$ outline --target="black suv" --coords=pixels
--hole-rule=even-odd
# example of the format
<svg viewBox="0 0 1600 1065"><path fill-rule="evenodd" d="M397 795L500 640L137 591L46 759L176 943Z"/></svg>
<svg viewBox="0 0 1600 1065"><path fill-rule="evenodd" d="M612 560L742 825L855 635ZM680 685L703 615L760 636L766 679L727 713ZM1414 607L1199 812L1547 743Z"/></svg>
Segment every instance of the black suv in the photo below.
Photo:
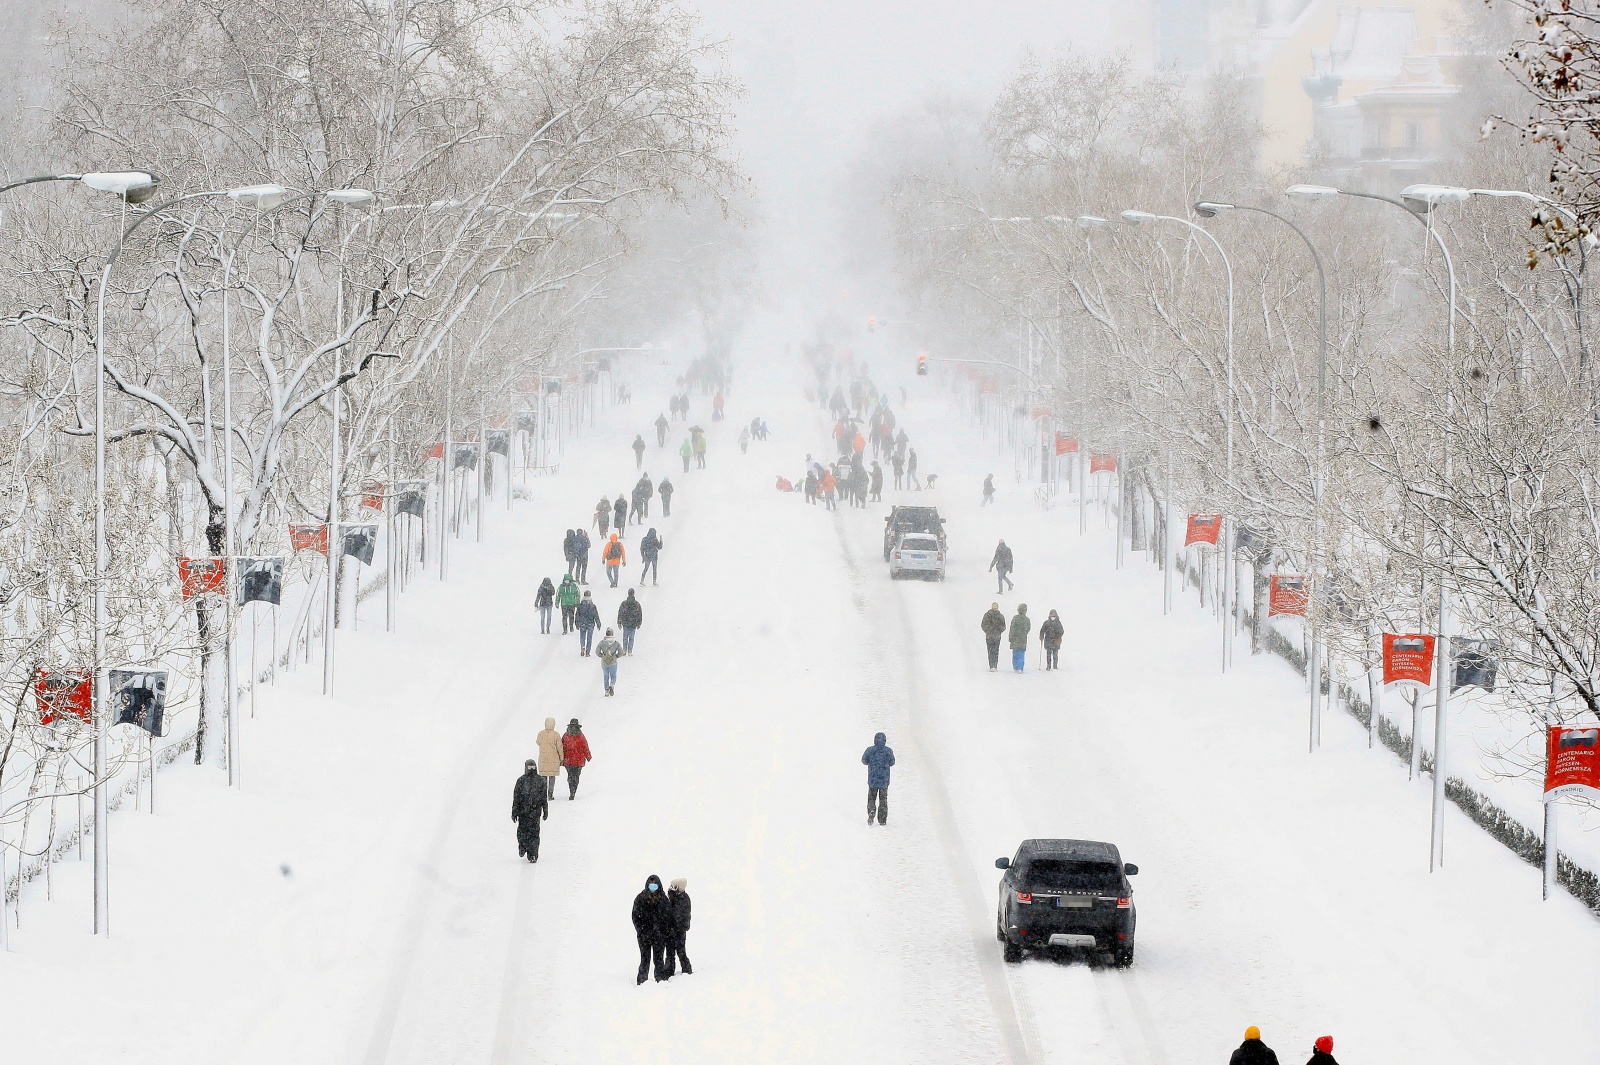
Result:
<svg viewBox="0 0 1600 1065"><path fill-rule="evenodd" d="M909 533L926 533L938 538L940 550L945 550L947 546L943 520L935 507L903 506L893 506L885 521L883 548L885 563L890 560L892 550L899 542L902 535Z"/></svg>
<svg viewBox="0 0 1600 1065"><path fill-rule="evenodd" d="M1134 956L1136 912L1128 878L1138 872L1137 866L1123 863L1114 844L1081 840L1035 839L1022 842L1013 859L999 858L995 866L1006 871L1000 882L996 935L1004 944L1004 960L1012 963L1021 962L1027 948L1076 947L1109 952L1118 966L1130 965Z"/></svg>

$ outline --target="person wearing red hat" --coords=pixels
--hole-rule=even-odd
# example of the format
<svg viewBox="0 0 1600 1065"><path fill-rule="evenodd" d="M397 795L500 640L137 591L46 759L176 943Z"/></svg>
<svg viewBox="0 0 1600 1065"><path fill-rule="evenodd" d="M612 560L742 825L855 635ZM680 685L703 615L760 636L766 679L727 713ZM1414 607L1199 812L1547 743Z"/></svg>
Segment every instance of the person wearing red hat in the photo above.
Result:
<svg viewBox="0 0 1600 1065"><path fill-rule="evenodd" d="M1279 1065L1278 1059L1275 1053L1261 1041L1260 1032L1256 1026L1252 1025L1245 1030L1244 1040L1230 1057L1230 1065Z"/></svg>
<svg viewBox="0 0 1600 1065"><path fill-rule="evenodd" d="M1314 1042L1314 1047L1312 1055L1308 1061L1307 1065L1337 1065L1336 1059L1332 1056L1333 1040L1331 1036L1324 1035L1318 1037Z"/></svg>

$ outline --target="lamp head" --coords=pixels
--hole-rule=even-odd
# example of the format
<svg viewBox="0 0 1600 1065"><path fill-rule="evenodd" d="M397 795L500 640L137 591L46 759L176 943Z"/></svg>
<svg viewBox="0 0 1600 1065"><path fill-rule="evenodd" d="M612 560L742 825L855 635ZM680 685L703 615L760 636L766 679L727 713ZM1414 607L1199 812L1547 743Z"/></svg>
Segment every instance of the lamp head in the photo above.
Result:
<svg viewBox="0 0 1600 1065"><path fill-rule="evenodd" d="M1285 189L1285 194L1292 197L1306 199L1314 199L1334 197L1340 195L1340 190L1329 186L1308 184L1294 184Z"/></svg>
<svg viewBox="0 0 1600 1065"><path fill-rule="evenodd" d="M1234 210L1235 204L1213 201L1200 201L1194 205L1194 211L1203 218L1213 218L1222 213Z"/></svg>
<svg viewBox="0 0 1600 1065"><path fill-rule="evenodd" d="M1109 224L1107 219L1098 216L1088 215L1076 216L1074 220L1077 225L1083 228L1090 228L1102 226Z"/></svg>
<svg viewBox="0 0 1600 1065"><path fill-rule="evenodd" d="M228 196L240 204L254 207L260 210L268 210L281 204L293 191L276 183L263 184L232 189L227 192Z"/></svg>
<svg viewBox="0 0 1600 1065"><path fill-rule="evenodd" d="M1121 212L1120 217L1126 223L1137 225L1157 220L1157 216L1149 212L1133 210L1128 210Z"/></svg>
<svg viewBox="0 0 1600 1065"><path fill-rule="evenodd" d="M1399 197L1409 209L1418 214L1426 214L1439 205L1464 202L1470 198L1471 194L1468 190L1456 187L1422 184L1414 184L1400 191Z"/></svg>
<svg viewBox="0 0 1600 1065"><path fill-rule="evenodd" d="M377 194L369 190L358 188L346 188L327 191L324 195L327 200L344 206L365 206L377 201Z"/></svg>
<svg viewBox="0 0 1600 1065"><path fill-rule="evenodd" d="M86 187L116 195L128 204L139 204L151 199L160 188L160 177L148 171L125 171L121 172L84 173L77 179Z"/></svg>

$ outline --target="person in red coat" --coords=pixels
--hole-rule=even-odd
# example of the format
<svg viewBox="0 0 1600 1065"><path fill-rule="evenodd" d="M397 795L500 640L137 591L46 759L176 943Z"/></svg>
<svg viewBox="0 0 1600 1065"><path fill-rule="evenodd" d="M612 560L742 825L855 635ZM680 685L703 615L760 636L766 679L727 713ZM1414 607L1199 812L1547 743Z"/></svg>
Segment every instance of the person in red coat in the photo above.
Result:
<svg viewBox="0 0 1600 1065"><path fill-rule="evenodd" d="M565 769L569 788L569 802L575 798L582 769L593 758L586 737L582 732L579 720L575 718L570 720L566 731L561 740L562 752L562 765Z"/></svg>

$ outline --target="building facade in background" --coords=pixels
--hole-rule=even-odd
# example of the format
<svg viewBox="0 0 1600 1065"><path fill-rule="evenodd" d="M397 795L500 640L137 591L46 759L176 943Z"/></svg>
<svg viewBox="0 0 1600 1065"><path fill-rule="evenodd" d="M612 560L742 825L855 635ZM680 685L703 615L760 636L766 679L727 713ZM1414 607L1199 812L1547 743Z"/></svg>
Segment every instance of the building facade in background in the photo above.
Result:
<svg viewBox="0 0 1600 1065"><path fill-rule="evenodd" d="M1323 179L1381 193L1437 177L1431 169L1446 142L1454 106L1474 65L1485 59L1460 39L1463 0L1412 0L1408 3L1367 4L1338 0L1150 0L1155 64L1195 75L1218 74L1244 78L1265 132L1260 158L1264 169L1309 167Z"/></svg>

